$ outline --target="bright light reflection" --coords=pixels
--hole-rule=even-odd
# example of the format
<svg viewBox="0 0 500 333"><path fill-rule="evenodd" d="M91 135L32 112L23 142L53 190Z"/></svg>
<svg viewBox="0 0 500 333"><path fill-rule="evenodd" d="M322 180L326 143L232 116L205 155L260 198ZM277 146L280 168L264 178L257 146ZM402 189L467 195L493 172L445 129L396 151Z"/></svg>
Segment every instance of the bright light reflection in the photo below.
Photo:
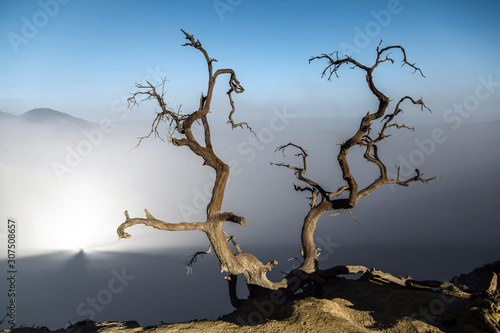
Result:
<svg viewBox="0 0 500 333"><path fill-rule="evenodd" d="M68 179L57 188L51 199L51 204L44 216L51 218L47 223L50 230L50 247L57 250L86 251L106 238L105 235L111 236L113 234L105 231L110 222L108 218L112 210L113 201L109 193L96 182L88 179L83 180L79 179Z"/></svg>

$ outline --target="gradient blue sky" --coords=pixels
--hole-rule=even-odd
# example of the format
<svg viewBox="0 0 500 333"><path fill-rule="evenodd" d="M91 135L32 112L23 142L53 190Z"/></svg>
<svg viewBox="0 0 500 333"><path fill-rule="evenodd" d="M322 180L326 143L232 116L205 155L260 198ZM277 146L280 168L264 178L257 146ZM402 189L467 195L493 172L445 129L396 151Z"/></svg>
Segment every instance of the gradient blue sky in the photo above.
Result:
<svg viewBox="0 0 500 333"><path fill-rule="evenodd" d="M141 82L153 72L168 78L168 99L172 106L182 104L186 111L197 106L199 96L206 86L206 67L200 53L180 46L184 41L181 28L199 38L211 56L219 60L218 66L233 68L246 91L236 99L237 107L248 117L268 117L273 107L286 107L297 115L306 117L345 116L355 111L366 112L372 97L367 91L362 72L343 70L340 79L330 83L319 77L325 63L308 63L309 57L342 49L347 45L358 46L359 52L352 52L353 56L369 65L373 60L375 46L383 39L383 45L400 44L406 48L409 60L420 66L427 78L411 75L410 68L384 66L376 75L377 83L394 99L407 94L424 98L434 111L431 119L439 122L444 111L474 92L480 76L492 75L493 82L500 81L500 23L498 19L500 3L493 1L316 1L312 2L300 1L108 1L52 0L1 0L0 6L0 111L19 114L38 107L47 107L93 121L106 117L117 117L125 99L133 89L135 82ZM480 113L471 118L486 119L497 118L498 93L492 99L482 102ZM152 111L132 113L127 119L150 119ZM37 32L28 31L23 37L25 22L38 23ZM13 34L27 39L17 46L12 43ZM227 84L221 81L218 87L223 99ZM368 39L360 44L359 31L367 33ZM215 4L225 3L227 10L218 12ZM49 4L49 15L45 14L42 4ZM382 22L376 20L373 13L382 15ZM379 13L391 13L389 18Z"/></svg>

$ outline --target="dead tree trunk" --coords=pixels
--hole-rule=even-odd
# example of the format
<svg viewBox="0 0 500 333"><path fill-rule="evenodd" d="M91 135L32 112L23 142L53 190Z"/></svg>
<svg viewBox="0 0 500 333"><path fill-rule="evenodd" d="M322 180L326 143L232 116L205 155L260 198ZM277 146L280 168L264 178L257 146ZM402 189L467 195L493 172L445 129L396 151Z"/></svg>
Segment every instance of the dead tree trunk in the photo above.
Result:
<svg viewBox="0 0 500 333"><path fill-rule="evenodd" d="M209 77L206 95L202 94L200 100L198 110L189 114L182 114L180 108L176 111L169 107L164 98L165 93L164 88L165 80L159 85L153 85L146 81L146 85L136 84L138 91L129 98L129 104L133 107L142 101L153 100L157 102L161 109L157 114L150 132L147 136L140 138L139 145L143 139L148 138L152 135L161 137L158 131L158 125L162 122L167 122L170 126L167 139L176 147L186 146L194 153L202 158L205 165L214 169L216 175L210 201L207 206L206 211L207 219L203 222L187 223L189 222L169 223L157 219L145 209L146 218L130 218L127 211L125 211L126 220L116 229L120 239L132 237L124 231L133 225L142 224L162 230L177 231L197 230L202 231L207 235L210 244L218 258L220 263L221 272L227 272L232 275L244 274L247 284L267 289L274 290L283 286L283 283L270 282L265 275L277 262L262 263L252 254L239 251L235 253L231 250L223 230L223 223L232 222L246 227L245 219L231 212L221 212L223 200L230 169L215 153L212 146L210 128L207 116L210 111L214 87L219 76L229 75L229 89L227 93L231 109L228 118L233 128L239 127L251 129L246 122L234 123L233 116L235 110L232 93L242 93L244 90L232 69L219 69L214 72L213 65L217 60L210 57L199 41L192 36L182 30L188 42L183 45L193 47L202 53L207 64ZM192 126L201 122L203 127L203 143L198 142L193 134Z"/></svg>

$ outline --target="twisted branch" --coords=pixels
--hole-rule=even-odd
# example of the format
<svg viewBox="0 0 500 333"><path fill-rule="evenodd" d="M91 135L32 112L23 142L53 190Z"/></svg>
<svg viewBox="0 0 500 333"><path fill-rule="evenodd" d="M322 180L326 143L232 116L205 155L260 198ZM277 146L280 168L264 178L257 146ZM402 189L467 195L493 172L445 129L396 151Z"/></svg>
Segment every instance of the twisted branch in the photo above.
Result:
<svg viewBox="0 0 500 333"><path fill-rule="evenodd" d="M186 261L186 263L187 275L192 274L192 267L195 262L197 262L198 258L198 256L203 256L211 253L212 247L210 243L208 250L206 251L199 251L189 257Z"/></svg>
<svg viewBox="0 0 500 333"><path fill-rule="evenodd" d="M353 208L361 197L367 195L382 185L391 184L406 186L415 181L427 182L441 177L423 178L421 173L417 170L417 175L405 180L399 179L399 168L397 179L388 179L386 166L379 157L377 143L390 136L385 133L388 128L407 129L413 130L413 128L394 122L394 118L402 111L401 104L408 100L415 105L419 105L422 110L430 110L421 99L417 100L409 96L402 97L396 105L393 113L385 114L391 100L377 88L373 80L373 71L382 63L388 61L394 63L390 50L398 50L403 54L402 66L408 66L425 78L420 68L413 63L408 62L405 49L401 46L397 45L380 48L382 42L377 46L375 63L370 67L364 65L349 57L339 58L338 51L310 58L309 62L319 59L326 59L328 63L321 76L328 75L328 81L334 75L338 78L338 70L345 64L352 64L354 68L362 69L366 74L366 78L369 89L379 99L379 105L376 111L367 113L362 119L358 130L352 137L342 144L337 158L347 187L342 191L348 191L350 196L347 200L343 198L331 200L333 208ZM358 190L358 185L354 177L351 173L347 159L347 155L351 147L356 145L365 147L364 157L367 161L376 165L380 173L380 177L363 189ZM371 138L372 122L377 119L381 119L383 125L377 137Z"/></svg>
<svg viewBox="0 0 500 333"><path fill-rule="evenodd" d="M181 107L179 105L176 112L172 108L168 107L168 103L165 102L165 88L166 78L163 78L161 83L154 85L146 80L147 85L137 84L135 85L138 90L132 96L127 99L128 104L131 109L137 106L141 103L145 101L153 100L157 102L161 109L161 112L156 112L156 116L152 124L150 132L147 136L138 137L139 141L135 147L139 146L143 139L149 138L153 133L155 138L159 138L163 141L165 141L158 132L158 127L162 121L163 122L168 123L169 127L167 134L167 139L170 143L171 138L175 131L176 131L183 135L182 128L182 122L186 119L186 115L180 114ZM161 93L156 90L161 86ZM139 97L143 97L142 98L138 100Z"/></svg>
<svg viewBox="0 0 500 333"><path fill-rule="evenodd" d="M281 163L269 163L272 165L284 167L294 170L297 178L302 181L309 185L309 187L301 187L294 185L295 191L310 191L312 194L312 202L311 207L315 206L317 195L319 193L323 199L329 197L330 193L324 190L322 186L318 183L304 176L307 170L307 159L308 155L304 149L300 146L293 143L288 143L288 144L280 146L276 148L275 152L281 151L284 157L286 148L291 147L299 150L299 153L295 154L296 157L301 157L302 161L302 167L293 166L289 164ZM340 189L336 192L342 191L344 190Z"/></svg>
<svg viewBox="0 0 500 333"><path fill-rule="evenodd" d="M119 239L127 238L125 239L131 238L131 235L125 232L125 229L138 224L142 224L146 226L150 226L157 229L161 230L174 231L181 231L196 230L205 231L204 222L191 222L169 223L159 220L155 218L145 209L146 214L146 218L130 218L127 210L124 213L126 220L118 227L117 231Z"/></svg>

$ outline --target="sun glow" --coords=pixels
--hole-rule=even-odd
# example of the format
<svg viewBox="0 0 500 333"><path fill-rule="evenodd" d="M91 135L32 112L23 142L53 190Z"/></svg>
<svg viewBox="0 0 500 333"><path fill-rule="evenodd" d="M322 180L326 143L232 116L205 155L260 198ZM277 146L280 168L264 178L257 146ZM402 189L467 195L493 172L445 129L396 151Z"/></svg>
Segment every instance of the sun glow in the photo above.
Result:
<svg viewBox="0 0 500 333"><path fill-rule="evenodd" d="M47 209L45 216L47 226L49 231L50 247L58 250L87 251L101 242L106 242L106 235L110 236L114 234L108 231L110 225L108 219L113 209L113 201L111 195L98 182L87 179L84 180L76 179L64 181L55 191L51 199L51 203Z"/></svg>

